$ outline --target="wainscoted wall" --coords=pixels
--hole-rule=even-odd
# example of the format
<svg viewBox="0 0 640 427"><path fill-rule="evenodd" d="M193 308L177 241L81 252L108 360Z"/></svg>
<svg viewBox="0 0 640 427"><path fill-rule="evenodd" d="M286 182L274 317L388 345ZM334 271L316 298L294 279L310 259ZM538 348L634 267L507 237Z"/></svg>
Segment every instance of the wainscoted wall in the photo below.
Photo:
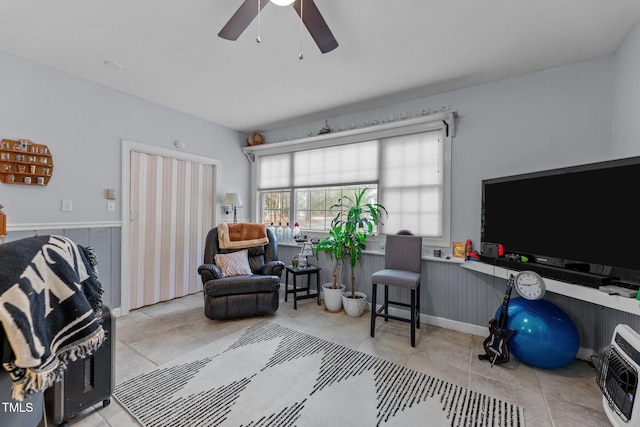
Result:
<svg viewBox="0 0 640 427"><path fill-rule="evenodd" d="M505 280L494 276L461 268L459 260L435 260L423 259L423 275L421 301L422 322L479 335L488 335L488 323L502 302L506 284ZM121 233L120 226L91 226L79 227L75 225L71 228L31 229L9 230L4 243L36 235L59 234L69 237L81 245L93 246L99 258L99 278L105 290L104 301L114 309L120 308L121 297L120 270ZM581 357L585 358L609 345L615 325L622 323L630 325L634 330L640 330L640 316L623 312L561 295L548 292L544 298L563 309L575 322L581 338ZM384 257L382 253L371 252L364 254L362 268L358 268L356 276L357 290L367 293L370 301L370 274L384 267ZM310 262L321 267L321 283L330 282L333 264L326 255L320 254L318 259L312 258ZM279 258L287 264L301 250L298 246L282 244L279 248ZM408 294L398 289L390 289L390 298L408 302ZM348 282L348 268L343 277ZM603 298L609 296L603 293Z"/></svg>
<svg viewBox="0 0 640 427"><path fill-rule="evenodd" d="M103 303L113 309L120 308L121 294L120 274L121 242L121 226L102 226L88 225L84 226L74 224L65 228L64 224L45 229L35 226L31 228L22 226L17 230L9 230L3 241L5 243L39 235L64 235L80 245L93 247L98 257L98 278L104 288Z"/></svg>
<svg viewBox="0 0 640 427"><path fill-rule="evenodd" d="M461 268L460 260L439 260L430 258L423 260L423 273L421 293L421 320L427 323L478 335L488 335L488 323L502 302L506 288L506 280L495 276ZM595 352L599 352L610 343L615 326L620 323L628 324L635 330L640 330L640 316L616 310L547 291L545 298L565 311L575 323L580 334L581 348L578 356L584 359L588 358ZM367 293L370 303L371 299L370 275L374 272L385 267L383 253L364 253L363 262L356 275L357 290ZM311 263L321 267L321 283L330 282L333 264L325 254L320 254L318 259L310 259ZM290 265L292 257L299 252L299 246L279 245L279 259ZM396 289L390 289L390 298L402 301L409 302L409 293ZM347 268L343 278L347 286L349 278ZM603 298L609 297L603 293ZM285 279L283 272L283 284Z"/></svg>

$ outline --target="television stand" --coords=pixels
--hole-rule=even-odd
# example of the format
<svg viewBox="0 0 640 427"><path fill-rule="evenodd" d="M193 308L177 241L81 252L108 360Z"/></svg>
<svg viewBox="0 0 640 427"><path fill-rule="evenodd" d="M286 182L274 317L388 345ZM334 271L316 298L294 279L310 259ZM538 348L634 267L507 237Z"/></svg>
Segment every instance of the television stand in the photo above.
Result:
<svg viewBox="0 0 640 427"><path fill-rule="evenodd" d="M561 281L565 282L589 287L597 289L601 286L609 285L616 278L591 273L574 269L567 269L544 264L540 264L533 262L518 262L501 258L493 258L481 256L480 258L482 262L491 265L496 265L518 271L529 270L534 271L541 275Z"/></svg>
<svg viewBox="0 0 640 427"><path fill-rule="evenodd" d="M598 305L637 315L640 314L640 301L633 298L628 298L617 295L610 295L595 288L587 286L581 286L581 282L573 283L569 283L547 277L543 273L539 273L544 278L547 292L550 292L588 302ZM519 264L523 271L534 264L522 263L510 263L509 267L474 261L467 261L460 265L462 268L501 278L506 281L511 273L515 271L522 271L512 268L514 264Z"/></svg>

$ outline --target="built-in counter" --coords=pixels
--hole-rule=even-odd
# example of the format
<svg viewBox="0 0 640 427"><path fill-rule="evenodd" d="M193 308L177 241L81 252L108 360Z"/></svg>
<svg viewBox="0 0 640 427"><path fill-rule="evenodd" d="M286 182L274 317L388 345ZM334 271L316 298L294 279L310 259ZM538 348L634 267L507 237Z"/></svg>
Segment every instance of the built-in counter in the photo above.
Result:
<svg viewBox="0 0 640 427"><path fill-rule="evenodd" d="M597 289L577 284L560 281L543 276L547 291L599 305L637 315L640 314L640 301L634 298L623 297L616 295L610 295ZM481 262L471 261L467 261L460 266L465 269L480 272L485 274L508 279L510 273L516 274L520 271L492 265Z"/></svg>

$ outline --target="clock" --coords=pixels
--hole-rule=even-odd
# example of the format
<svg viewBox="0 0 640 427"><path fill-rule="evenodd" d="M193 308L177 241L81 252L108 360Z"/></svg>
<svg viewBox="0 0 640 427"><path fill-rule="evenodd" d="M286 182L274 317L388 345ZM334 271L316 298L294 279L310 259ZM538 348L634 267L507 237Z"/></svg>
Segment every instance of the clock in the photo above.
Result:
<svg viewBox="0 0 640 427"><path fill-rule="evenodd" d="M546 289L544 281L540 275L532 271L527 270L518 273L515 279L515 283L514 285L518 293L523 297L530 300L535 300L540 299L544 296Z"/></svg>

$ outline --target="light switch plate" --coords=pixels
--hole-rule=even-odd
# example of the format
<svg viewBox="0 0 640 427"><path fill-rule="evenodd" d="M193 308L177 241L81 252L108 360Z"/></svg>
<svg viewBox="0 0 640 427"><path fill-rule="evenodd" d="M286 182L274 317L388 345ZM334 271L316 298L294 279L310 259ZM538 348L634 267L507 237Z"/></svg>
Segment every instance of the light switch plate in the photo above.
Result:
<svg viewBox="0 0 640 427"><path fill-rule="evenodd" d="M116 206L114 201L107 201L107 212L115 212Z"/></svg>
<svg viewBox="0 0 640 427"><path fill-rule="evenodd" d="M69 199L63 199L61 205L61 211L64 212L71 212L73 209L73 201Z"/></svg>

